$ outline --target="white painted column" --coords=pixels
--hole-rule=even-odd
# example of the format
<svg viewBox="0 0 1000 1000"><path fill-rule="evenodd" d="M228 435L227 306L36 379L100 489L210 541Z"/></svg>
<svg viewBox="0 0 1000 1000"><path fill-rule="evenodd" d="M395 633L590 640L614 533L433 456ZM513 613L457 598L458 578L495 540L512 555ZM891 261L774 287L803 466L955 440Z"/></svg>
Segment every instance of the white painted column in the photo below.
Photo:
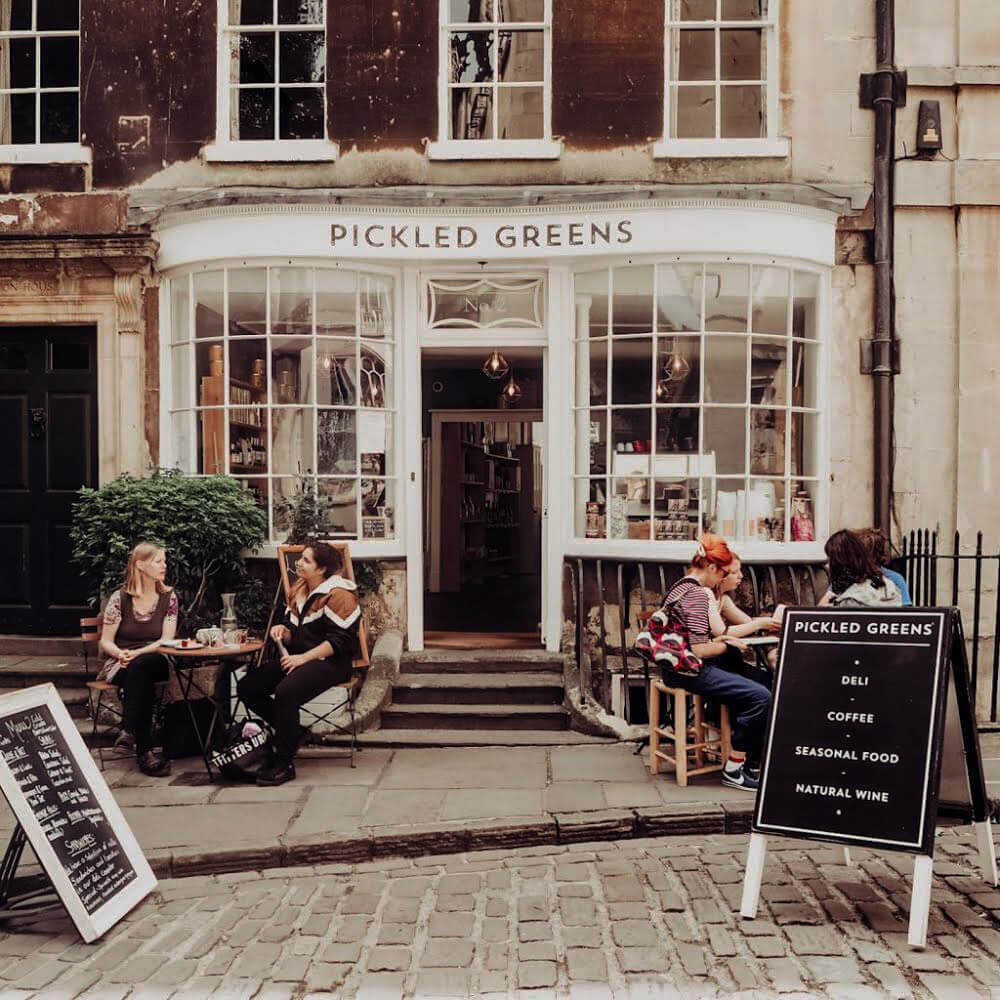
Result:
<svg viewBox="0 0 1000 1000"><path fill-rule="evenodd" d="M420 280L418 271L414 266L404 269L398 332L399 362L402 367L403 387L401 404L403 461L401 490L404 506L404 535L406 554L407 628L407 644L411 651L423 650L424 607L423 515L422 492L422 412L421 352L419 338L420 312Z"/></svg>
<svg viewBox="0 0 1000 1000"><path fill-rule="evenodd" d="M574 473L583 470L590 471L590 353L571 345L571 350L576 350L575 371L575 393L572 402L589 408L576 410L576 440ZM582 533L577 520L584 516L585 505L589 497L589 480L574 480L574 501L570 528L575 537ZM593 297L578 294L575 298L575 335L578 339L589 334L589 313Z"/></svg>
<svg viewBox="0 0 1000 1000"><path fill-rule="evenodd" d="M143 279L141 274L133 271L116 273L113 282L117 329L115 374L118 388L117 424L116 430L118 461L117 473L127 472L139 477L147 471L149 457L146 449L143 419L145 394L144 387L144 353L142 311Z"/></svg>

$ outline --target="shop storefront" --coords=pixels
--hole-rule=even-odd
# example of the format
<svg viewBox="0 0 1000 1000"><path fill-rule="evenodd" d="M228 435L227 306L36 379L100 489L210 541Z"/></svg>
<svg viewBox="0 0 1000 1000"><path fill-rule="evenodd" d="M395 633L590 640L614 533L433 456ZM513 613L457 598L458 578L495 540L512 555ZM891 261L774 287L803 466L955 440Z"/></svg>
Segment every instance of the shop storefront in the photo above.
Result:
<svg viewBox="0 0 1000 1000"><path fill-rule="evenodd" d="M285 534L286 500L304 480L328 501L330 536L347 539L356 558L406 559L408 646L423 648L425 578L441 575L440 551L429 547L436 512L435 545L476 552L477 544L463 533L465 522L512 528L518 516L490 499L489 491L530 480L539 515L537 555L543 645L558 650L562 625L561 570L566 555L686 559L699 530L712 528L735 540L743 558L816 559L829 522L830 294L836 215L804 205L707 200L510 207L369 208L252 204L162 214L155 230L161 286L161 462L194 475L224 473L239 478L267 510L273 540ZM423 375L443 358L477 372L493 351L537 374L535 389L486 419L467 405L441 408ZM451 468L462 484L487 491L485 506L460 494L454 523L440 513L448 479L428 457L436 427L438 456L452 426L459 446L482 450L486 461ZM481 543L482 554L499 560L500 543Z"/></svg>

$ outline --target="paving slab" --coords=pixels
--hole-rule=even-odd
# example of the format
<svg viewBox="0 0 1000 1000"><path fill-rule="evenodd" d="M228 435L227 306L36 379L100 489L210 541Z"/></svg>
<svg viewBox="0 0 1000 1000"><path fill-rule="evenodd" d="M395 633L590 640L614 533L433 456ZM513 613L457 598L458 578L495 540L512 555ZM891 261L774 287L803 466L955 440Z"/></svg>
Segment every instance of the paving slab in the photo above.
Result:
<svg viewBox="0 0 1000 1000"><path fill-rule="evenodd" d="M543 791L534 789L508 788L499 792L494 789L466 789L447 791L441 813L441 820L467 819L487 819L507 817L540 817L543 813Z"/></svg>
<svg viewBox="0 0 1000 1000"><path fill-rule="evenodd" d="M360 819L368 794L368 789L345 786L315 786L310 788L305 804L288 829L289 835L299 837L335 830L341 832L356 829L360 824ZM284 807L290 814L296 811L292 805L285 803L274 803L275 807Z"/></svg>
<svg viewBox="0 0 1000 1000"><path fill-rule="evenodd" d="M543 748L505 748L440 748L432 750L415 749L408 751L397 751L380 782L381 787L388 788L526 788L544 788L547 780L547 750Z"/></svg>
<svg viewBox="0 0 1000 1000"><path fill-rule="evenodd" d="M150 806L125 810L126 817L143 850L168 847L182 847L197 850L223 847L232 848L235 844L256 845L263 843L275 843L288 827L296 810L293 803L271 801L264 799L260 808L249 810L246 805L234 804L175 806Z"/></svg>

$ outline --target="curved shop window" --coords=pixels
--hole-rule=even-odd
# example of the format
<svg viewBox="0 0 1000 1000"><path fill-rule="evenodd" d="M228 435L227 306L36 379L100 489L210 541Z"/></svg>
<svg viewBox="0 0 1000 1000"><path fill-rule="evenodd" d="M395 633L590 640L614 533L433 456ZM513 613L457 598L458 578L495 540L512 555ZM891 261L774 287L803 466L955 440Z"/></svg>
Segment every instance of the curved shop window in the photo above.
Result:
<svg viewBox="0 0 1000 1000"><path fill-rule="evenodd" d="M395 538L394 375L393 277L343 269L285 266L231 266L170 278L169 417L176 465L191 475L226 474L238 478L268 512L272 538L284 538L288 529L288 500L304 489L316 495L330 538Z"/></svg>
<svg viewBox="0 0 1000 1000"><path fill-rule="evenodd" d="M576 341L574 530L578 538L691 541L704 529L741 541L813 541L823 521L820 456L820 378L822 349L819 318L820 274L793 266L675 259L670 262L586 271L575 275Z"/></svg>

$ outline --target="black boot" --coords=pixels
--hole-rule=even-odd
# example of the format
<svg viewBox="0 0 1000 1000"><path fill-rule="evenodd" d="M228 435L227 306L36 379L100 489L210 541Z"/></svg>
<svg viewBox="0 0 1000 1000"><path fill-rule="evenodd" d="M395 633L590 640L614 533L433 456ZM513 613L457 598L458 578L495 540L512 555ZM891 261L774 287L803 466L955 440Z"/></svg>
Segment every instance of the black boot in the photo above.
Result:
<svg viewBox="0 0 1000 1000"><path fill-rule="evenodd" d="M137 755L137 763L140 770L147 776L164 777L170 774L171 766L170 761L156 750L148 750Z"/></svg>
<svg viewBox="0 0 1000 1000"><path fill-rule="evenodd" d="M295 769L292 760L277 758L274 762L265 766L257 774L255 783L259 786L275 786L283 784L295 778Z"/></svg>

